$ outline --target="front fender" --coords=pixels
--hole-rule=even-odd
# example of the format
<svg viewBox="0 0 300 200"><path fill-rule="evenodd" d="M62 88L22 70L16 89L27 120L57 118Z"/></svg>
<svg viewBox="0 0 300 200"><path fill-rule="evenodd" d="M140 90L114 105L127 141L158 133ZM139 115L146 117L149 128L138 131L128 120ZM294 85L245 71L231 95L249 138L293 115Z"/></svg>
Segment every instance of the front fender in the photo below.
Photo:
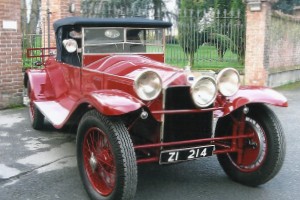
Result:
<svg viewBox="0 0 300 200"><path fill-rule="evenodd" d="M145 106L143 102L127 93L123 92L119 90L103 90L99 91L95 91L87 95L86 97L93 107L94 107L101 113L105 115L112 116L125 114L133 111L137 110L143 106Z"/></svg>
<svg viewBox="0 0 300 200"><path fill-rule="evenodd" d="M272 89L264 87L256 87L244 86L240 88L240 90L233 96L228 98L228 102L225 107L222 114L220 115L226 115L235 110L247 104L254 103L262 103L283 107L287 107L288 103L287 99L283 95L276 91Z"/></svg>
<svg viewBox="0 0 300 200"><path fill-rule="evenodd" d="M45 70L27 70L24 79L24 86L27 87L29 82L29 87L31 88L26 88L31 91L31 94L27 94L32 96L30 98L34 100L37 99L39 99L39 96L42 92L42 85L45 84L46 80L46 75Z"/></svg>

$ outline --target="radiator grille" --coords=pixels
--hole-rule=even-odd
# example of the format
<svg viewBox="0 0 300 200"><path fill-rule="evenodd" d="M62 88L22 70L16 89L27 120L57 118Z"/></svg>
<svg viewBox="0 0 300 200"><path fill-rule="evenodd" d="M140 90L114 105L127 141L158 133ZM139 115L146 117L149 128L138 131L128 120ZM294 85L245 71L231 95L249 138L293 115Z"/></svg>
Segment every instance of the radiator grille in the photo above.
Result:
<svg viewBox="0 0 300 200"><path fill-rule="evenodd" d="M164 116L163 139L164 142L168 142L186 140L198 139L203 138L207 138L211 137L212 131L212 120L213 112L205 112L203 113L181 114L167 114ZM164 100L165 104L164 106L165 110L171 110L196 109L200 109L195 106L190 93L190 86L181 86L179 87L170 87L165 90Z"/></svg>

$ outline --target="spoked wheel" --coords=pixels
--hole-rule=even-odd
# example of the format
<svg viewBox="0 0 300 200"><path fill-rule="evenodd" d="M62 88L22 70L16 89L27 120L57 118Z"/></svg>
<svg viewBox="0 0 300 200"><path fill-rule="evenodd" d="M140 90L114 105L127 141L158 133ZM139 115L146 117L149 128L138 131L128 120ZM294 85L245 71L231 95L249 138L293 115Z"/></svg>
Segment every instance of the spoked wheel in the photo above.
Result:
<svg viewBox="0 0 300 200"><path fill-rule="evenodd" d="M253 134L254 136L253 138L245 140L243 145L243 149L241 155L240 160L237 159L239 159L237 154L228 154L228 157L233 165L241 171L246 172L252 172L259 168L264 161L266 157L267 153L267 139L265 134L262 128L255 120L248 117L246 117L245 130L244 134Z"/></svg>
<svg viewBox="0 0 300 200"><path fill-rule="evenodd" d="M253 105L249 106L250 110L246 117L245 121L244 134L252 134L253 138L244 139L239 147L240 153L231 153L218 155L218 159L226 174L233 180L249 186L256 186L265 183L274 177L278 172L282 166L285 154L285 140L281 124L273 112L267 107L263 105ZM233 122L230 116L218 120L216 129L216 137L232 135L232 128Z"/></svg>
<svg viewBox="0 0 300 200"><path fill-rule="evenodd" d="M110 200L133 199L136 190L137 180L137 170L135 154L132 143L127 130L121 122L117 121L112 121L98 113L95 109L85 114L80 122L77 137L77 158L80 174L84 185L87 192L92 199L105 199Z"/></svg>
<svg viewBox="0 0 300 200"><path fill-rule="evenodd" d="M84 163L84 167L86 171L88 178L92 185L101 195L106 196L112 193L113 189L115 188L116 168L114 158L112 152L111 146L104 132L98 128L92 128L87 131L84 137L83 147Z"/></svg>
<svg viewBox="0 0 300 200"><path fill-rule="evenodd" d="M42 129L42 128L44 124L44 116L35 105L33 102L32 98L32 94L33 96L31 89L30 84L28 81L27 88L28 92L27 92L29 99L29 117L30 115L31 124L34 129L38 130Z"/></svg>

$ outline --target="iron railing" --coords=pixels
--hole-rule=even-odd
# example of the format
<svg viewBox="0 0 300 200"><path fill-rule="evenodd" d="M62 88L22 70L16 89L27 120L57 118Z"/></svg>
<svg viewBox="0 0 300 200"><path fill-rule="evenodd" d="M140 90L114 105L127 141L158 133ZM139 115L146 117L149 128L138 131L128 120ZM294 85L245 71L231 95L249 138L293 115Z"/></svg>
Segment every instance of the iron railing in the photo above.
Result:
<svg viewBox="0 0 300 200"><path fill-rule="evenodd" d="M233 67L243 69L245 49L245 33L244 16L239 11L233 12L222 11L217 11L210 9L206 11L182 10L177 13L172 13L162 10L154 12L153 8L143 7L140 5L130 5L130 7L123 7L119 5L113 4L103 1L82 0L81 9L81 15L88 17L97 17L104 18L111 17L115 18L126 17L143 17L153 19L160 19L173 22L173 26L166 31L166 50L165 59L166 63L176 66L181 67L188 65L192 65L194 69L213 69L227 67ZM26 48L33 48L48 47L43 43L47 40L42 38L52 34L47 32L48 30L43 26L40 27L42 34L23 34L23 67L27 68L34 66L33 63L41 58L26 58Z"/></svg>
<svg viewBox="0 0 300 200"><path fill-rule="evenodd" d="M239 12L222 12L211 9L208 11L200 11L186 10L180 13L178 20L174 28L168 30L167 37L166 62L180 66L191 65L196 69L219 68L227 67L229 66L239 68L243 68L245 49L245 27L243 21L244 21Z"/></svg>

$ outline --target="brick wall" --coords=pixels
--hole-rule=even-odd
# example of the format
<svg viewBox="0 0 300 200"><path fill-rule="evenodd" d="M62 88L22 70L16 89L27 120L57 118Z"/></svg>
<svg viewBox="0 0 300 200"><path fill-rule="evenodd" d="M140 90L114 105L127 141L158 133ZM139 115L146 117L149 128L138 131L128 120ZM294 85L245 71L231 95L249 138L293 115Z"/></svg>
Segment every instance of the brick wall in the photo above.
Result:
<svg viewBox="0 0 300 200"><path fill-rule="evenodd" d="M21 9L19 0L0 0L0 109L8 107L13 105L17 105L22 103L22 96L23 86L22 81L23 79L21 61L21 38L20 21L21 17L20 15Z"/></svg>
<svg viewBox="0 0 300 200"><path fill-rule="evenodd" d="M270 23L269 28L269 37L268 56L269 62L268 69L269 73L268 86L275 87L280 85L287 84L293 82L300 81L300 22L300 18L293 16L284 14L277 11L273 11L271 15Z"/></svg>
<svg viewBox="0 0 300 200"><path fill-rule="evenodd" d="M249 5L247 6L246 17L246 44L245 67L245 85L255 85L262 86L266 85L266 82L268 74L266 67L266 61L265 56L267 41L267 34L268 20L269 14L271 10L271 3L267 1L262 3L261 4L261 11L252 11Z"/></svg>
<svg viewBox="0 0 300 200"><path fill-rule="evenodd" d="M0 109L15 105L18 105L22 104L23 85L22 62L22 53L21 46L22 33L20 25L21 15L21 7L20 0L0 0ZM50 18L50 26L51 46L55 47L55 40L53 28L53 22L58 19L69 16L76 16L80 15L80 0L49 0L49 8L47 4L47 0L42 0L41 16L42 20L46 25L46 31L47 29L47 7L51 13ZM75 6L75 12L70 12L70 6L73 2ZM43 43L43 45L45 41L46 47L48 42L46 33L44 38L46 39Z"/></svg>
<svg viewBox="0 0 300 200"><path fill-rule="evenodd" d="M269 59L272 61L269 66L271 71L286 70L284 69L294 68L294 66L300 66L300 17L295 17L288 15L283 14L277 11L272 13L269 35L270 40L269 43L269 49L268 51L269 55Z"/></svg>
<svg viewBox="0 0 300 200"><path fill-rule="evenodd" d="M252 0L246 0L248 1L246 16L247 20L246 37L245 77L245 83L248 85L253 85L275 87L293 82L300 81L300 18L282 14L271 10L271 6L274 0L262 0L258 1L261 6L260 10L251 11L251 4Z"/></svg>
<svg viewBox="0 0 300 200"><path fill-rule="evenodd" d="M50 11L50 45L51 47L55 47L55 36L53 28L53 22L59 19L66 17L75 16L81 16L80 9L81 0L51 0L49 1L49 5L47 4L47 0L42 0L41 4L41 8L42 12L41 11L41 16L43 20L46 25L46 29L48 30L47 16L47 12ZM70 8L71 4L74 4L75 11L74 12L70 12ZM46 46L47 47L48 42L48 38L46 33L46 37L44 37Z"/></svg>

